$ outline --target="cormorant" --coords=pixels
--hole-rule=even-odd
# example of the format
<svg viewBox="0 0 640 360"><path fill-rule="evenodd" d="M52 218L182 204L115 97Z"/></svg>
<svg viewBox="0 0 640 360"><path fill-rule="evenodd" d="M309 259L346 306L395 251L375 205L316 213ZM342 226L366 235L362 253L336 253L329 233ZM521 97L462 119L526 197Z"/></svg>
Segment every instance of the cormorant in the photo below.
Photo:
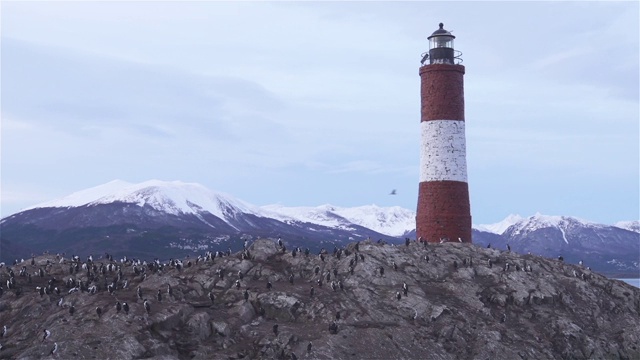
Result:
<svg viewBox="0 0 640 360"><path fill-rule="evenodd" d="M54 346L50 352L49 355L54 355L56 353L58 346L56 341L54 344Z"/></svg>
<svg viewBox="0 0 640 360"><path fill-rule="evenodd" d="M51 333L49 330L45 329L43 331L43 337L42 341L43 343L46 339L50 337Z"/></svg>

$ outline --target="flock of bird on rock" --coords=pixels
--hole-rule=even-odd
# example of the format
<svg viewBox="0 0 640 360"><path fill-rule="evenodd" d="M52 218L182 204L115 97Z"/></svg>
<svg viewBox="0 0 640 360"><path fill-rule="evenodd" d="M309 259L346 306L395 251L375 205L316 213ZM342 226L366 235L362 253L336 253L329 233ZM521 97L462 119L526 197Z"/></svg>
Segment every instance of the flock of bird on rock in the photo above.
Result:
<svg viewBox="0 0 640 360"><path fill-rule="evenodd" d="M216 258L232 256L231 250L225 251L208 252L193 259L188 257L183 260L171 259L165 263L157 259L149 262L125 257L116 261L108 252L99 260L95 260L90 254L84 261L75 254L68 259L62 253L52 256L43 263L36 263L34 256L30 261L16 260L11 267L0 262L0 268L5 268L4 272L0 273L0 296L11 290L17 298L33 289L42 297L47 297L59 307L68 309L69 315L73 316L76 311L73 293L83 293L88 295L107 294L113 297L113 306L118 314L122 312L126 315L133 311L151 314L153 305L147 296L149 290L157 303L173 298L173 290L170 284L165 288L151 290L142 286L148 276L164 273L171 270L181 271L194 266L212 266ZM337 259L351 257L346 271L352 275L357 264L365 261L365 255L359 251L359 241L351 249L335 247L332 254L323 249L316 255L321 262L331 255ZM344 290L344 285L336 269L322 274L320 266L315 266L313 272L317 278L314 283L318 288L328 283L333 291ZM68 275L61 279L49 274L55 263L68 267ZM134 287L135 283L136 305L120 300L119 294L124 292L130 293ZM291 256L308 258L312 257L310 250L297 247L290 251ZM243 261L253 259L245 240L244 249L236 256ZM409 287L405 281L395 295L398 301L408 295ZM337 310L334 321L329 325L329 332L333 334L338 333L338 322L342 316ZM10 326L4 325L0 334L2 341L10 341ZM234 284L236 289L241 290L244 273L238 270ZM42 342L50 341L53 329L42 329ZM289 252L280 237L277 241L278 250L282 255ZM225 267L217 267L216 275L221 279L228 275ZM95 307L95 316L101 318L106 309L102 307ZM212 304L216 302L216 295L212 289L207 295ZM58 349L58 343L54 342L48 355L54 355ZM245 288L243 292L244 302L248 301L250 297L249 289ZM462 266L472 266L473 259L462 259ZM308 293L313 298L317 288L312 284ZM267 291L272 290L273 284L268 279L265 285ZM385 268L380 266L376 270L383 277ZM273 334L278 335L278 324L273 324ZM287 279L292 285L295 280L293 274ZM502 271L509 271L509 263L505 263ZM531 266L515 270L532 271ZM312 352L312 343L308 342L307 351ZM261 306L258 312L263 317L265 311ZM410 246L411 240L407 238L405 242L406 246ZM429 263L429 256L425 254L423 260ZM454 260L452 265L456 270L459 265ZM493 267L492 261L488 260L487 267ZM394 261L391 265L397 271L397 266ZM293 352L290 358L297 359ZM4 347L0 343L0 352ZM423 242L426 249L428 243Z"/></svg>

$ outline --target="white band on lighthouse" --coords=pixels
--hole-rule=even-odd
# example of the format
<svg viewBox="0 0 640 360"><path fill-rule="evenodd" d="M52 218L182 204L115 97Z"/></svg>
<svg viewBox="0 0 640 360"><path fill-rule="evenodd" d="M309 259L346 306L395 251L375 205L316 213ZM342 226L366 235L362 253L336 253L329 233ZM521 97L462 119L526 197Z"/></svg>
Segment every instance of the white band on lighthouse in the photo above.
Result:
<svg viewBox="0 0 640 360"><path fill-rule="evenodd" d="M431 181L444 181L448 180L453 181L467 182L466 159L465 122L458 120L432 120L421 122L421 141L420 164L420 182Z"/></svg>

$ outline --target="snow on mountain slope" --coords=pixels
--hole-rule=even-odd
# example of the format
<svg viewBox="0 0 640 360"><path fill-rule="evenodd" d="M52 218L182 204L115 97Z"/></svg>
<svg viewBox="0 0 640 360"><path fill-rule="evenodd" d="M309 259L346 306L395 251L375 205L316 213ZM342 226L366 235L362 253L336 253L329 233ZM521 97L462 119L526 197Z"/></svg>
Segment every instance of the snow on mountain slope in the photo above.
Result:
<svg viewBox="0 0 640 360"><path fill-rule="evenodd" d="M60 207L76 207L85 205L90 203L110 194L121 191L133 185L133 184L120 180L113 180L113 181L94 187L76 192L64 197L45 202L23 209L23 211L37 208Z"/></svg>
<svg viewBox="0 0 640 360"><path fill-rule="evenodd" d="M482 224L473 226L475 229L500 235L503 234L506 229L520 221L524 219L524 218L517 214L510 214L505 219L500 222L492 224Z"/></svg>
<svg viewBox="0 0 640 360"><path fill-rule="evenodd" d="M534 215L519 221L507 228L511 236L518 235L524 235L543 228L557 228L562 234L563 240L568 244L567 232L573 228L578 227L603 227L605 226L573 217L565 216L553 216L537 213Z"/></svg>
<svg viewBox="0 0 640 360"><path fill-rule="evenodd" d="M381 207L374 205L370 205L348 208L338 207L326 204L316 207L287 207L279 205L271 205L263 206L262 208L271 212L280 214L298 221L310 223L349 230L355 224L375 231L379 233L391 236L401 236L415 228L415 213L411 211L397 206L391 207Z"/></svg>
<svg viewBox="0 0 640 360"><path fill-rule="evenodd" d="M337 214L332 211L333 207L329 205L325 205L316 207L287 207L275 204L263 206L261 208L269 212L274 219L289 223L295 221L310 223L335 228L340 228L346 230L353 230L352 223L346 219Z"/></svg>
<svg viewBox="0 0 640 360"><path fill-rule="evenodd" d="M410 231L414 230L416 225L415 212L397 206L387 207L380 207L374 204L365 206L346 208L336 208L334 212L354 223L386 235L395 236L401 236Z"/></svg>
<svg viewBox="0 0 640 360"><path fill-rule="evenodd" d="M620 221L616 223L613 226L623 229L631 231L638 233L640 233L640 221Z"/></svg>
<svg viewBox="0 0 640 360"><path fill-rule="evenodd" d="M117 202L131 203L140 206L148 205L157 210L176 215L181 214L193 214L198 215L205 210L225 221L230 211L254 214L263 216L260 208L236 199L228 195L212 191L197 183L186 183L179 181L166 181L152 180L140 183L134 184L119 180L74 193L63 198L39 204L29 208L68 207L87 206Z"/></svg>

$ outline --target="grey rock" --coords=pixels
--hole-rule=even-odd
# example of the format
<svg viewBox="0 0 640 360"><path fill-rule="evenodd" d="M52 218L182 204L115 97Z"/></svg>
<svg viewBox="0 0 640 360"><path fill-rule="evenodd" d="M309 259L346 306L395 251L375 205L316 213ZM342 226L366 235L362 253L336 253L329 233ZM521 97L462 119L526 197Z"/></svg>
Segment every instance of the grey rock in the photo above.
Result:
<svg viewBox="0 0 640 360"><path fill-rule="evenodd" d="M356 262L352 275L348 269L353 255L338 258L328 254L323 262L316 256L293 256L278 252L274 240L256 240L250 248L254 259L241 261L237 253L179 270L167 266L160 274L149 270L146 280L133 274L132 265L122 265L123 276L130 281L129 289L118 289L112 296L102 288L94 296L82 291L64 295L63 306L57 306L59 295L39 296L35 288L46 284L47 278L34 277L31 285L19 276L16 281L23 291L18 297L13 290L5 290L0 298L0 326L7 325L11 330L1 341L0 359L45 359L54 342L58 343L58 358L135 359L141 358L162 359L289 359L292 351L300 358L327 359L640 359L640 289L573 265L546 258L457 243L399 246L384 245L364 240L359 245L365 260ZM47 276L67 280L69 264L53 262ZM319 288L315 280L329 272L333 281L342 281L345 289L333 291L326 282ZM139 285L149 297L153 309L148 315L134 292ZM159 289L164 291L170 283L175 294L158 303L152 295ZM130 314L115 311L115 300L130 304ZM335 335L328 330L337 311L341 314ZM238 269L245 274L240 290L234 286ZM396 296L406 281L409 293L397 301ZM0 271L0 284L6 283L9 271L4 267ZM52 331L50 339L41 342L42 327ZM220 280L214 272L221 267L226 270L225 280ZM517 271L516 266L531 265L533 272ZM87 282L86 271L71 276ZM105 310L99 319L94 312L97 306ZM54 256L35 257L40 264ZM75 315L69 315L68 308L72 303L76 309ZM306 347L310 341L314 344L311 353L307 355ZM268 279L274 284L270 292L264 285ZM574 270L585 273L585 278L573 276ZM212 290L216 296L213 304L207 296ZM382 277L377 271L381 266L388 268ZM250 293L249 301L245 301L243 295L245 288ZM313 298L308 294L312 284L316 288ZM473 267L462 259L474 258ZM279 325L277 336L272 330L274 323ZM392 270L391 262L398 264L398 270ZM489 268L487 259L492 259L494 266ZM315 267L320 267L319 276L314 273ZM287 280L294 273L294 284ZM262 306L265 316L258 315Z"/></svg>

